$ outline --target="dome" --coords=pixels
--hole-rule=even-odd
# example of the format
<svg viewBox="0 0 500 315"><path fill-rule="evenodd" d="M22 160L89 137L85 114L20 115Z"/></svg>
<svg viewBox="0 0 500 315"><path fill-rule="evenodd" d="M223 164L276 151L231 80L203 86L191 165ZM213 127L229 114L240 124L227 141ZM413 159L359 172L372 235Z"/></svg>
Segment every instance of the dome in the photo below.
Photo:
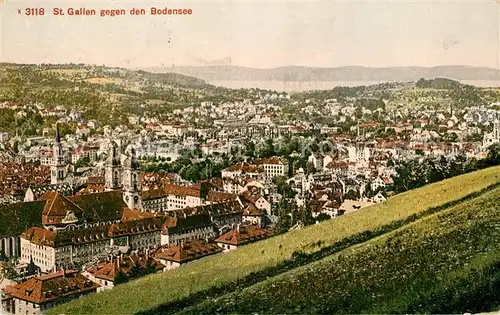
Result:
<svg viewBox="0 0 500 315"><path fill-rule="evenodd" d="M131 148L131 152L124 161L123 163L123 167L129 169L139 170L140 169L140 165L136 157L135 150Z"/></svg>
<svg viewBox="0 0 500 315"><path fill-rule="evenodd" d="M117 143L113 143L111 153L107 159L106 162L106 166L120 166L120 158L118 152L118 148L116 144Z"/></svg>

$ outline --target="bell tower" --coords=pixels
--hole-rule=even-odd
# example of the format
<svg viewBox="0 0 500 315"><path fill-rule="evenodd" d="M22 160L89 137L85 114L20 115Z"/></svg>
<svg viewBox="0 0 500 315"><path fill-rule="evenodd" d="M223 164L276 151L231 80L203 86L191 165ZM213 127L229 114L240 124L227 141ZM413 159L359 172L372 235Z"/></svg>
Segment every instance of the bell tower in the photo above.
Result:
<svg viewBox="0 0 500 315"><path fill-rule="evenodd" d="M493 138L498 141L500 141L500 120L498 116L497 116L494 121L493 130Z"/></svg>
<svg viewBox="0 0 500 315"><path fill-rule="evenodd" d="M106 160L105 169L105 187L106 191L114 190L122 188L122 168L120 160L120 156L117 144L113 141L108 159Z"/></svg>
<svg viewBox="0 0 500 315"><path fill-rule="evenodd" d="M142 211L141 195L140 165L137 159L135 149L132 147L129 153L123 164L123 194L124 200L128 208L133 209L138 209Z"/></svg>
<svg viewBox="0 0 500 315"><path fill-rule="evenodd" d="M56 123L56 139L55 143L53 147L53 160L51 166L51 184L59 184L63 183L67 175L67 167L63 151L62 143L61 143L59 127L58 123Z"/></svg>

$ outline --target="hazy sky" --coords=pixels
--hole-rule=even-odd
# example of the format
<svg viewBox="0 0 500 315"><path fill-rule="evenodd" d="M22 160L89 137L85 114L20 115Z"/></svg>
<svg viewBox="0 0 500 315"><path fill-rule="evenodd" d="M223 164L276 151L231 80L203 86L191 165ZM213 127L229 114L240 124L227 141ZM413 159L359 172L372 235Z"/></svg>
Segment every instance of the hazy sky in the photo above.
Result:
<svg viewBox="0 0 500 315"><path fill-rule="evenodd" d="M196 65L201 60L219 60L229 56L233 65L267 68L286 65L329 66L361 65L366 66L396 66L473 65L500 68L500 4L492 0L446 1L314 1L304 2L293 1L265 2L261 1L161 2L103 1L72 2L67 0L39 2L4 0L1 5L1 60L28 63L86 63L130 67L149 66ZM145 8L148 13L152 6L160 8L192 8L193 14L189 16L131 16L106 17L56 16L52 14L54 7L96 9L98 15L101 8L118 9ZM18 14L18 9L44 7L45 16L27 16Z"/></svg>

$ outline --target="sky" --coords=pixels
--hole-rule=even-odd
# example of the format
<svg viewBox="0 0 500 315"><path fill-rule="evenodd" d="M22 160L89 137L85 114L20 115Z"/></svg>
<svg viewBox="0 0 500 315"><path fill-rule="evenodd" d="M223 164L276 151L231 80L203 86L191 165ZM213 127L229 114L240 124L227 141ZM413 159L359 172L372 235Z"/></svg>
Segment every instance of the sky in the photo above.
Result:
<svg viewBox="0 0 500 315"><path fill-rule="evenodd" d="M356 1L231 1L134 2L121 0L77 2L62 0L30 2L26 1L0 0L1 33L0 59L7 62L28 63L84 63L133 68L140 67L199 65L224 59L234 65L261 68L269 68L288 65L326 67L355 65L376 67L403 66L467 65L500 68L500 0L436 1L419 0L409 1L360 0ZM180 16L149 16L150 7L192 9L192 15ZM98 16L54 16L53 8L62 8L65 13L68 7L95 9ZM101 9L126 9L126 16L103 17L99 15ZM45 8L44 16L25 16L25 8ZM131 16L128 11L133 7L146 9L146 16Z"/></svg>

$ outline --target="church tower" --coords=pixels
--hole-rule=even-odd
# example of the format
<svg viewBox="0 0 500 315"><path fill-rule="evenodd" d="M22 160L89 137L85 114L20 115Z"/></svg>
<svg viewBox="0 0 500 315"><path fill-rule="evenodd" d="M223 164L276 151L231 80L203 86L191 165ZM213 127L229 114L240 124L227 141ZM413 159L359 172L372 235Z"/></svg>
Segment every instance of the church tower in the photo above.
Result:
<svg viewBox="0 0 500 315"><path fill-rule="evenodd" d="M106 161L105 168L105 187L106 191L120 189L122 185L122 169L119 152L117 144L113 141L109 156Z"/></svg>
<svg viewBox="0 0 500 315"><path fill-rule="evenodd" d="M59 126L56 122L56 139L55 143L53 147L53 160L51 166L51 184L63 184L67 174L67 167L63 151L62 143L61 142L59 128Z"/></svg>
<svg viewBox="0 0 500 315"><path fill-rule="evenodd" d="M142 206L140 193L141 193L140 165L137 159L135 150L136 149L132 148L129 153L123 164L123 194L124 200L128 208L133 209L138 209L142 211Z"/></svg>
<svg viewBox="0 0 500 315"><path fill-rule="evenodd" d="M493 130L493 137L498 143L500 140L500 120L497 115L494 121Z"/></svg>

